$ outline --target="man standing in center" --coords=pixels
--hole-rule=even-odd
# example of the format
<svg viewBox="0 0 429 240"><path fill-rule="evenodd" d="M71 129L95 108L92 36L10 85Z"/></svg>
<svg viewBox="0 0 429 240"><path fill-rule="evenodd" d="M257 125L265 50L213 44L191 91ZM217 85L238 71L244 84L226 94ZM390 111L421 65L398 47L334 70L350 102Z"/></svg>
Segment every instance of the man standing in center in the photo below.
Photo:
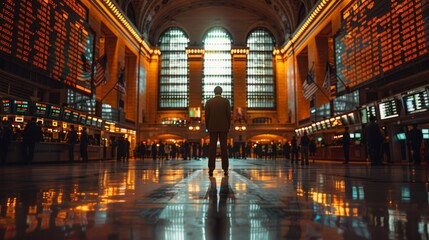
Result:
<svg viewBox="0 0 429 240"><path fill-rule="evenodd" d="M214 90L215 97L208 100L205 105L205 123L206 127L209 132L210 136L209 151L209 159L208 163L209 173L209 177L213 176L213 172L215 168L215 163L217 143L218 139L220 143L222 164L222 168L224 171L224 175L227 176L228 172L229 165L227 143L227 135L230 128L231 118L231 108L229 100L221 96L222 92L222 88L220 86L216 86Z"/></svg>

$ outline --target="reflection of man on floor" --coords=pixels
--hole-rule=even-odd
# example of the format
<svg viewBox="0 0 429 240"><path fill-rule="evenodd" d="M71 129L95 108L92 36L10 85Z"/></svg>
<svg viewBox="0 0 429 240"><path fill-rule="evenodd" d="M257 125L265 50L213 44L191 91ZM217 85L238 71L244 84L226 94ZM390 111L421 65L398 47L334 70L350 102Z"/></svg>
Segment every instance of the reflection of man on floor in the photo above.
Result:
<svg viewBox="0 0 429 240"><path fill-rule="evenodd" d="M217 192L216 183L216 178L210 176L210 184L209 188L207 192L207 196L209 200L209 204L206 225L206 239L211 240L225 239L229 239L230 233L230 222L227 215L227 203L228 195L230 194L229 187L228 177L223 177L221 183L219 195L219 207L218 204Z"/></svg>

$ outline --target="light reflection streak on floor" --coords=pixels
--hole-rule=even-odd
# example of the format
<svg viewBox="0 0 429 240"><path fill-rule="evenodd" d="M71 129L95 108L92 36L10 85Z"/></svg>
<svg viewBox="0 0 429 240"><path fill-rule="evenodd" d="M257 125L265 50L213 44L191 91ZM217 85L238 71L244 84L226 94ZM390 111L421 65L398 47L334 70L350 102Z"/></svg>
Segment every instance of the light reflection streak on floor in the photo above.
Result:
<svg viewBox="0 0 429 240"><path fill-rule="evenodd" d="M351 165L347 166L331 163L320 163L308 166L290 166L285 160L231 160L231 169L229 177L224 177L221 170L216 170L214 178L207 177L207 160L153 162L152 160L143 162L138 160L127 163L109 162L94 162L86 164L35 164L31 166L5 166L0 169L0 239L119 239L234 239L428 239L428 188L428 177L426 165L415 168L406 165L384 166ZM219 161L216 169L220 169Z"/></svg>

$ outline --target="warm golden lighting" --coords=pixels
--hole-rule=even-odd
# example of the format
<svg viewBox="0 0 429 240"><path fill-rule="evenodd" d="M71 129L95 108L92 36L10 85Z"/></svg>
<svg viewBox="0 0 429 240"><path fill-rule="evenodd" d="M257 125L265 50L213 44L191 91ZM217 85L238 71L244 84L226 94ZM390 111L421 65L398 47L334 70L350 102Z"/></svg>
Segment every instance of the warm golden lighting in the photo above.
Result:
<svg viewBox="0 0 429 240"><path fill-rule="evenodd" d="M273 54L280 54L278 53L284 54L291 46L297 39L302 38L302 34L306 31L307 31L310 26L316 22L316 18L320 16L322 11L323 11L328 8L327 7L328 3L332 1L330 0L322 0L313 11L293 35L292 39L280 50L277 49L273 50Z"/></svg>
<svg viewBox="0 0 429 240"><path fill-rule="evenodd" d="M231 54L243 54L248 55L250 51L248 48L245 48L241 49L237 48L235 49L231 49Z"/></svg>

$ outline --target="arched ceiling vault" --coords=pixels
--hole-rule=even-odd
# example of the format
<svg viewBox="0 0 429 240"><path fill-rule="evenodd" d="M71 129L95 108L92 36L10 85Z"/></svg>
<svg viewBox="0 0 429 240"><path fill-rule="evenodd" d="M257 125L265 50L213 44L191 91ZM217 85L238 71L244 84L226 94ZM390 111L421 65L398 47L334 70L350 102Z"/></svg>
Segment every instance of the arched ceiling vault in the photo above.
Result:
<svg viewBox="0 0 429 240"><path fill-rule="evenodd" d="M175 26L182 28L188 35L192 46L201 43L201 39L204 34L210 27L219 26L224 27L233 34L234 46L246 46L245 40L249 32L256 27L263 27L268 29L273 35L276 40L276 45L281 46L298 25L299 11L303 7L306 13L314 6L314 0L116 0L118 4L125 13L131 3L135 15L136 23L134 23L143 35L143 36L151 45L156 46L159 37L168 27Z"/></svg>

